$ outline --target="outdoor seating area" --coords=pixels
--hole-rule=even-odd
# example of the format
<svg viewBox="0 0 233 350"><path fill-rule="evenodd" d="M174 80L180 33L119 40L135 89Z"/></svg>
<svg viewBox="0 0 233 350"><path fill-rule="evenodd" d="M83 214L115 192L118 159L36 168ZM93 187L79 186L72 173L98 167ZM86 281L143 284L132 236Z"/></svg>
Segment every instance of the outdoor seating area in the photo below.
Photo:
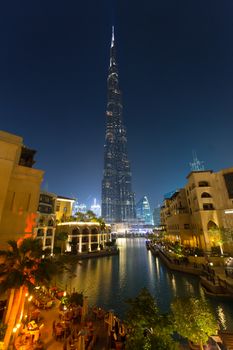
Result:
<svg viewBox="0 0 233 350"><path fill-rule="evenodd" d="M87 297L82 297L82 306L77 303L66 302L72 297L63 291L63 296L60 301L56 296L51 295L51 290L40 288L36 288L28 299L29 301L33 300L33 303L29 302L26 308L23 317L23 321L14 336L13 343L15 350L50 350L54 349L63 350L77 350L112 349L123 350L125 343L126 333L123 323L114 314L113 309L108 312L98 306L89 307ZM55 307L52 308L44 307L51 301Z"/></svg>
<svg viewBox="0 0 233 350"><path fill-rule="evenodd" d="M48 291L44 288L40 288L38 289L34 289L33 294L32 303L33 301L34 305L40 309L47 309L51 308L54 304L54 298L49 291Z"/></svg>
<svg viewBox="0 0 233 350"><path fill-rule="evenodd" d="M20 328L19 333L14 342L14 346L16 350L27 350L31 349L36 350L43 349L43 343L40 339L41 334L40 332L44 325L43 324L39 325L34 321L30 321L32 322L24 323L26 324Z"/></svg>

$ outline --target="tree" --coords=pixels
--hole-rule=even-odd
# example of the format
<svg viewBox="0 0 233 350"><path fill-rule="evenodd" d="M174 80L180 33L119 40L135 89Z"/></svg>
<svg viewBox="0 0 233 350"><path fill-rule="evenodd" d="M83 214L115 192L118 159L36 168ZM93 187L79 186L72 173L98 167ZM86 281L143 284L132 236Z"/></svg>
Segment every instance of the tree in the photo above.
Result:
<svg viewBox="0 0 233 350"><path fill-rule="evenodd" d="M215 246L217 245L219 248L222 256L223 254L223 240L222 229L220 229L216 224L215 228L214 226L208 229L208 231L209 237L211 241L214 245Z"/></svg>
<svg viewBox="0 0 233 350"><path fill-rule="evenodd" d="M162 350L174 350L178 349L177 344L172 338L171 335L173 332L170 320L168 316L159 314L155 299L151 295L148 290L143 288L137 297L133 299L129 299L126 304L130 305L126 315L126 323L130 330L129 336L126 343L126 349L129 350L151 350L155 349Z"/></svg>
<svg viewBox="0 0 233 350"><path fill-rule="evenodd" d="M202 350L203 350L203 346L208 340L209 336L216 334L218 328L217 323L210 308L209 304L205 301L200 299L194 298L188 298L184 299L177 299L172 303L171 308L173 316L174 324L174 330L182 336L199 345Z"/></svg>
<svg viewBox="0 0 233 350"><path fill-rule="evenodd" d="M86 213L86 217L88 221L90 221L95 218L96 218L96 214L91 210L88 210Z"/></svg>
<svg viewBox="0 0 233 350"><path fill-rule="evenodd" d="M61 255L64 251L65 244L66 240L67 242L68 236L67 232L56 232L55 235L55 246L57 247L58 242L61 247Z"/></svg>
<svg viewBox="0 0 233 350"><path fill-rule="evenodd" d="M82 222L86 221L86 217L84 213L80 212L78 212L75 214L76 218L77 221Z"/></svg>
<svg viewBox="0 0 233 350"><path fill-rule="evenodd" d="M8 303L4 321L7 325L7 329L4 340L4 349L8 349L8 347L12 331L16 324L21 321L24 309L26 293L31 291L38 283L43 283L44 285L48 285L52 277L58 270L59 264L55 264L52 260L47 258L43 259L41 257L43 252L40 240L35 240L31 238L26 238L17 242L13 240L8 241L9 249L0 251L0 293L8 292Z"/></svg>

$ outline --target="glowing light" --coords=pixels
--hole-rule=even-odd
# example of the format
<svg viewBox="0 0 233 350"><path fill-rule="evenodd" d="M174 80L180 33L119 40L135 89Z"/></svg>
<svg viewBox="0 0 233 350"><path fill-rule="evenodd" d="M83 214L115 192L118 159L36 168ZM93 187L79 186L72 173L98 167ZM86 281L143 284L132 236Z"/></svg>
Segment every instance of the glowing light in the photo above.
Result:
<svg viewBox="0 0 233 350"><path fill-rule="evenodd" d="M17 329L15 326L12 331L14 332L12 333L16 333Z"/></svg>
<svg viewBox="0 0 233 350"><path fill-rule="evenodd" d="M223 212L226 214L233 214L233 209L228 209Z"/></svg>
<svg viewBox="0 0 233 350"><path fill-rule="evenodd" d="M217 311L220 322L224 330L225 328L226 330L226 320L224 312L221 306L218 306Z"/></svg>
<svg viewBox="0 0 233 350"><path fill-rule="evenodd" d="M63 296L65 297L67 294L66 290L65 292L64 290Z"/></svg>
<svg viewBox="0 0 233 350"><path fill-rule="evenodd" d="M112 36L111 47L115 46L114 45L114 26L112 26Z"/></svg>
<svg viewBox="0 0 233 350"><path fill-rule="evenodd" d="M100 226L100 223L98 222L81 222L75 221L73 222L68 222L58 223L57 226L68 226L66 225L72 226L76 225L77 226ZM111 228L111 225L109 224L105 224L106 227Z"/></svg>
<svg viewBox="0 0 233 350"><path fill-rule="evenodd" d="M26 222L26 227L24 231L26 233L32 233L33 229L36 225L36 220L37 214L35 213L31 213L27 215Z"/></svg>
<svg viewBox="0 0 233 350"><path fill-rule="evenodd" d="M76 201L72 199L67 199L57 198L57 201L63 202L61 201L67 202L71 202L72 203Z"/></svg>

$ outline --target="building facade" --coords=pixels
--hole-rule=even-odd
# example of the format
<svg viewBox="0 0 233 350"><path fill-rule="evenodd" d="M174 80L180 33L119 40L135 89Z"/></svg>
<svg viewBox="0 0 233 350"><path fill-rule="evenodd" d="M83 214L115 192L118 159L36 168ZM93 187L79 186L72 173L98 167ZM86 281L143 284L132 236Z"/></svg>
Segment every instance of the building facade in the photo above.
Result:
<svg viewBox="0 0 233 350"><path fill-rule="evenodd" d="M57 196L56 203L56 220L61 221L66 221L71 215L72 217L73 205L75 203L75 199L61 196Z"/></svg>
<svg viewBox="0 0 233 350"><path fill-rule="evenodd" d="M44 171L32 168L35 162L34 157L36 151L26 148L23 144L23 138L0 130L0 245L5 246L7 241L11 239L18 239L22 237L26 234L32 234L35 224L40 192L40 186L43 179Z"/></svg>
<svg viewBox="0 0 233 350"><path fill-rule="evenodd" d="M35 237L41 240L42 244L42 249L47 254L53 254L54 241L56 226L56 201L57 197L55 194L46 192L42 190L40 193L38 209L37 215L36 226L34 230Z"/></svg>
<svg viewBox="0 0 233 350"><path fill-rule="evenodd" d="M178 240L185 245L196 246L208 251L215 247L219 247L221 251L233 252L233 168L228 168L215 173L211 170L201 171L192 171L187 177L187 183L184 188L176 192L170 198L165 200L161 210L161 223L164 227L170 240Z"/></svg>
<svg viewBox="0 0 233 350"><path fill-rule="evenodd" d="M147 196L142 196L144 197L140 199L136 206L136 210L137 218L141 220L146 224L148 225L152 225L154 224L149 202Z"/></svg>
<svg viewBox="0 0 233 350"><path fill-rule="evenodd" d="M88 252L97 251L105 248L107 242L111 242L111 226L107 224L105 230L101 230L100 224L96 222L66 222L64 223L58 223L57 225L56 234L62 233L66 233L67 235L66 247L65 251L75 253L73 254L80 253L84 253Z"/></svg>
<svg viewBox="0 0 233 350"><path fill-rule="evenodd" d="M104 170L102 184L102 215L106 222L110 223L121 222L127 222L136 218L134 194L132 191L132 177L127 152L127 144L126 129L122 120L122 107L121 92L119 86L119 81L118 68L116 58L116 51L114 35L114 28L113 28L110 52L110 63L107 82L108 92L107 110L106 114L107 118L104 152Z"/></svg>

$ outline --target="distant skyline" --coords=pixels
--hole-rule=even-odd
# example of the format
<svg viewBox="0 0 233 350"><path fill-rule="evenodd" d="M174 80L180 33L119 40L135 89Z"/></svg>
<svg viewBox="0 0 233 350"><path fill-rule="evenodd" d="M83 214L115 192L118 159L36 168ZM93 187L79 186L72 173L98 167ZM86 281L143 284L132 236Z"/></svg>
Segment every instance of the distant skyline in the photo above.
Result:
<svg viewBox="0 0 233 350"><path fill-rule="evenodd" d="M233 115L233 30L232 22L233 3L229 1L205 0L153 1L142 2L133 0L75 2L51 1L14 1L1 3L0 14L0 129L22 136L26 145L37 150L35 167L45 170L43 188L60 195L77 197L80 202L86 202L90 196L100 202L107 93L107 79L111 33L111 26L115 24L115 34L120 81L123 97L123 119L127 129L129 158L131 162L133 185L137 201L146 194L152 208L162 201L164 194L184 186L192 158L192 150L196 151L199 160L204 161L205 169L217 170L233 166L232 143Z"/></svg>

